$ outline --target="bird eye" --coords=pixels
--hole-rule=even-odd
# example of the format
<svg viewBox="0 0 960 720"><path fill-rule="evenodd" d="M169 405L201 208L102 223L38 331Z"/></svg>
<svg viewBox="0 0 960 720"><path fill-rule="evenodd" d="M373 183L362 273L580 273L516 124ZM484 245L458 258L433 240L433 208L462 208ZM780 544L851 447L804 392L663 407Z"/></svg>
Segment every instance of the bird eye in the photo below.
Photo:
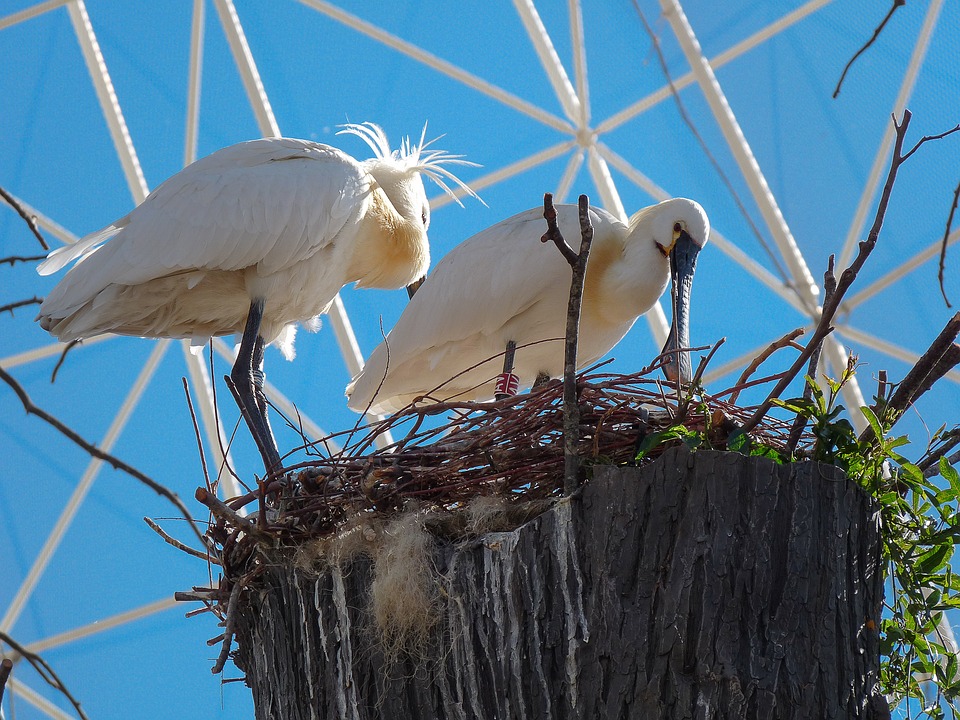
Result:
<svg viewBox="0 0 960 720"><path fill-rule="evenodd" d="M674 234L675 233L680 233L682 230L682 226L680 222L676 222L673 227Z"/></svg>
<svg viewBox="0 0 960 720"><path fill-rule="evenodd" d="M427 206L424 206L421 213L421 218L424 229L428 228L429 222L429 211Z"/></svg>

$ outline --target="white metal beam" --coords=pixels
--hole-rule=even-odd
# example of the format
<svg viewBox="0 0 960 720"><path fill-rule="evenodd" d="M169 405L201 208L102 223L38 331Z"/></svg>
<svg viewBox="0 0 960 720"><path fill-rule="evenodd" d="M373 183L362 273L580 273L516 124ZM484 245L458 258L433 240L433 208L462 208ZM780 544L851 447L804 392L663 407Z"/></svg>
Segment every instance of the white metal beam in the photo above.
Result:
<svg viewBox="0 0 960 720"><path fill-rule="evenodd" d="M241 23L232 0L214 0L214 4L233 56L261 133L265 137L280 137L280 130L251 52Z"/></svg>
<svg viewBox="0 0 960 720"><path fill-rule="evenodd" d="M116 628L143 618L177 607L177 601L171 596L94 622L74 629L33 642L24 647L27 651L39 654L48 649L57 647Z"/></svg>
<svg viewBox="0 0 960 720"><path fill-rule="evenodd" d="M72 0L48 0L47 2L43 2L0 18L0 31L34 18L46 13L70 2Z"/></svg>
<svg viewBox="0 0 960 720"><path fill-rule="evenodd" d="M892 122L886 122L885 131L866 182L837 262L837 273L848 267L850 259L863 231L868 211L876 194L879 183L887 164L895 136L895 129ZM929 6L900 88L892 110L894 115L900 115L911 95L937 21L943 0L932 0Z"/></svg>
<svg viewBox="0 0 960 720"><path fill-rule="evenodd" d="M576 88L576 95L579 100L580 115L576 120L577 127L583 129L588 127L591 117L586 61L586 55L581 4L579 0L568 0L568 11L570 16L571 36L571 42L573 51L574 73Z"/></svg>
<svg viewBox="0 0 960 720"><path fill-rule="evenodd" d="M91 487L103 463L100 459L92 458L83 476L77 485L23 582L14 597L0 623L0 630L8 633L19 617L25 605L59 545ZM156 344L98 447L102 450L109 453L122 431L164 355L170 340L160 340Z"/></svg>
<svg viewBox="0 0 960 720"><path fill-rule="evenodd" d="M912 367L921 356L917 353L858 329L848 324L837 325L837 332L855 342L883 353L893 358L908 364ZM944 377L960 384L960 370L951 370Z"/></svg>
<svg viewBox="0 0 960 720"><path fill-rule="evenodd" d="M131 193L138 204L144 200L148 194L147 185L113 85L83 0L74 0L68 6L68 11L90 75L92 80Z"/></svg>
<svg viewBox="0 0 960 720"><path fill-rule="evenodd" d="M801 300L809 309L810 314L816 312L819 290L783 216L754 155L724 94L680 5L679 0L660 0L664 13L674 32L713 114L716 119L765 222L787 265L800 294Z"/></svg>
<svg viewBox="0 0 960 720"><path fill-rule="evenodd" d="M10 690L19 697L53 720L75 720L75 716L65 712L31 688L15 678L10 677L7 684Z"/></svg>
<svg viewBox="0 0 960 720"><path fill-rule="evenodd" d="M581 104L555 49L544 25L531 0L514 0L514 5L558 99L568 119L580 127L579 123L582 116Z"/></svg>
<svg viewBox="0 0 960 720"><path fill-rule="evenodd" d="M185 129L184 158L183 165L187 166L196 160L200 111L201 90L206 0L194 0L191 29L190 55L188 78Z"/></svg>
<svg viewBox="0 0 960 720"><path fill-rule="evenodd" d="M63 353L67 346L65 343L56 342L38 348L8 356L0 359L0 366L8 370L14 367L50 357L59 355ZM79 346L74 351L78 350L82 347L88 347L110 339L116 336L104 335L100 335L86 340Z"/></svg>
<svg viewBox="0 0 960 720"><path fill-rule="evenodd" d="M437 71L462 83L466 86L492 98L511 108L548 126L566 133L575 133L574 128L566 121L448 62L382 29L323 0L299 0L305 5Z"/></svg>
<svg viewBox="0 0 960 720"><path fill-rule="evenodd" d="M812 0L709 60L709 64L715 71L724 65L741 56L834 0ZM598 134L612 130L666 99L671 97L673 92L668 84L658 90L633 103L600 123L596 128ZM678 91L696 82L696 75L691 71L673 80L673 86Z"/></svg>
<svg viewBox="0 0 960 720"><path fill-rule="evenodd" d="M578 144L576 139L570 139L546 148L497 170L488 173L470 182L470 187L478 193L485 188L490 186L550 161L575 148ZM430 209L435 209L453 202L452 198L444 192L438 196L430 199ZM465 195L462 190L456 189L455 193L459 198Z"/></svg>
<svg viewBox="0 0 960 720"><path fill-rule="evenodd" d="M849 312L864 302L904 277L941 252L942 238L929 245L922 251L871 283L857 293L843 301L840 308L840 313ZM947 247L951 246L960 240L960 229L952 231L947 239Z"/></svg>

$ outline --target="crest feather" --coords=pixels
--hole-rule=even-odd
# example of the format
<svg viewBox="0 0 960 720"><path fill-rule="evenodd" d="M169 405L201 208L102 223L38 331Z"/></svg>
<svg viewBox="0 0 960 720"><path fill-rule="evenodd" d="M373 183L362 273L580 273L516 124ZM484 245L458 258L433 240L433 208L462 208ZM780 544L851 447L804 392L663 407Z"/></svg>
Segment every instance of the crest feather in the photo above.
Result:
<svg viewBox="0 0 960 720"><path fill-rule="evenodd" d="M397 150L391 151L388 139L381 127L371 122L366 122L361 124L343 124L337 134L352 134L362 139L373 151L377 162L390 164L402 171L419 173L429 178L440 187L442 191L462 206L461 202L455 190L448 185L448 181L460 188L463 192L475 198L485 205L480 197L465 183L445 166L458 165L479 168L478 164L465 160L462 155L454 155L442 150L426 149L443 136L425 142L426 127L425 123L418 143L412 143L409 137L405 137Z"/></svg>

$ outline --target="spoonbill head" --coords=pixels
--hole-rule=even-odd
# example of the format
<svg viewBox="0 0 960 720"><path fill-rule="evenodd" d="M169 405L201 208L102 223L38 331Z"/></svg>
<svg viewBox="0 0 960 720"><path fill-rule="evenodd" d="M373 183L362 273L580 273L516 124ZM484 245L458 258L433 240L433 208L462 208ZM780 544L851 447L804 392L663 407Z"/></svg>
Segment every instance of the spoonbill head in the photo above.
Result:
<svg viewBox="0 0 960 720"><path fill-rule="evenodd" d="M446 166L467 163L456 156L407 140L394 152L378 125L345 125L340 132L358 136L371 147L375 157L361 162L329 145L291 138L264 138L227 147L195 162L161 184L134 211L74 244L52 252L38 270L44 276L77 261L42 303L38 318L42 327L64 342L109 333L150 337L190 338L198 346L213 336L242 333L240 350L231 375L240 397L240 403L269 470L279 464L279 454L268 423L262 394L264 345L274 343L292 360L296 323L316 326L316 316L326 312L341 286L353 282L362 287L399 288L423 276L430 262L426 230L430 213L421 176L428 176L453 195L445 180L471 192Z"/></svg>
<svg viewBox="0 0 960 720"><path fill-rule="evenodd" d="M571 275L569 265L553 245L539 242L546 227L540 207L517 214L467 239L439 262L402 314L385 340L371 354L364 368L347 387L348 405L356 411L395 412L423 395L432 400L489 400L495 395L494 379L501 370L503 350L510 341L516 344L513 371L522 387L530 387L539 375L559 377L563 369L563 340ZM709 222L703 208L691 199L675 198L638 211L626 225L602 209L590 207L594 236L586 271L579 329L578 366L582 368L600 359L620 341L639 316L651 308L673 278L676 289L675 322L665 350L689 346L689 311L690 291L697 255L709 237ZM560 231L576 248L580 232L577 206L560 204L557 208ZM667 361L667 377L689 379L689 361Z"/></svg>

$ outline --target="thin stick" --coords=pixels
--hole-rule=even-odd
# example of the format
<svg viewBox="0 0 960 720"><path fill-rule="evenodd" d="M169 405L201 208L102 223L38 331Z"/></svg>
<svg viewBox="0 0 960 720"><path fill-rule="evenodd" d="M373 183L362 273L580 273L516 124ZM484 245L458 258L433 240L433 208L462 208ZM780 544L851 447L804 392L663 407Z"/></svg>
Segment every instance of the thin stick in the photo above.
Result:
<svg viewBox="0 0 960 720"><path fill-rule="evenodd" d="M773 399L778 398L795 378L826 335L832 328L831 323L847 290L856 278L863 265L875 246L882 226L899 168L925 141L945 136L957 130L960 126L938 136L924 137L906 154L902 153L905 136L912 114L908 109L904 109L900 124L893 118L896 136L890 168L878 206L874 222L866 241L860 242L858 255L850 266L842 273L830 302L825 303L818 325L810 341L783 378L774 388L764 402L760 405L744 427L746 433L758 424L770 409Z"/></svg>
<svg viewBox="0 0 960 720"><path fill-rule="evenodd" d="M0 631L0 640L29 662L45 682L63 695L71 704L81 720L90 720L82 709L79 701L73 696L53 669L41 656L28 650L17 642L5 632Z"/></svg>
<svg viewBox="0 0 960 720"><path fill-rule="evenodd" d="M177 495L161 484L112 455L101 450L81 436L58 419L34 404L22 386L0 366L0 378L13 389L19 398L26 412L39 418L53 427L92 456L109 464L116 469L124 472L136 479L167 500L176 507L203 544L203 536L190 512Z"/></svg>
<svg viewBox="0 0 960 720"><path fill-rule="evenodd" d="M801 327L791 331L772 343L753 359L750 363L744 370L735 384L738 388L743 386L749 378L759 367L764 362L777 351L786 347L793 347L802 350L802 347L798 345L794 342L798 337L804 334L805 329ZM731 394L729 401L735 405L740 393L739 389Z"/></svg>
<svg viewBox="0 0 960 720"><path fill-rule="evenodd" d="M204 488L197 488L195 495L197 501L206 506L215 517L241 530L262 543L273 544L273 538L259 527L245 518Z"/></svg>
<svg viewBox="0 0 960 720"><path fill-rule="evenodd" d="M38 256L12 256L0 258L0 265L5 264L10 264L11 266L18 262L33 262L45 259L47 255L40 255Z"/></svg>
<svg viewBox="0 0 960 720"><path fill-rule="evenodd" d="M947 308L953 308L946 295L944 284L945 264L945 259L948 242L948 238L951 231L954 215L960 199L960 183L957 184L946 224L946 227L942 242L939 262L938 277L940 289L946 304Z"/></svg>
<svg viewBox="0 0 960 720"><path fill-rule="evenodd" d="M236 612L236 607L239 597L240 592L244 584L243 582L238 580L233 586L228 602L225 619L225 630L220 653L216 662L212 669L212 674L219 674L222 670L228 658L235 630Z"/></svg>
<svg viewBox="0 0 960 720"><path fill-rule="evenodd" d="M578 205L581 234L580 252L575 254L563 238L557 223L557 215L551 192L544 195L544 216L549 229L541 238L542 242L552 240L564 256L572 270L565 336L563 395L564 458L564 489L567 494L572 494L579 486L579 468L580 464L578 452L580 418L576 378L579 322L586 265L593 236L593 228L589 215L589 201L586 195L579 195Z"/></svg>
<svg viewBox="0 0 960 720"><path fill-rule="evenodd" d="M837 287L834 269L835 256L831 254L828 259L828 267L824 274L824 306L829 303ZM805 416L798 414L795 418L788 437L787 448L790 454L794 452L798 444L808 420ZM822 339L811 353L806 376L816 383L823 344ZM812 397L813 391L812 385L805 383L802 397L807 401Z"/></svg>
<svg viewBox="0 0 960 720"><path fill-rule="evenodd" d="M71 341L66 345L59 358L51 374L51 385L55 382L57 376L69 352L75 347L81 344L82 340L77 339Z"/></svg>
<svg viewBox="0 0 960 720"><path fill-rule="evenodd" d="M152 530L161 536L163 540L172 546L188 554L203 560L219 565L221 564L220 560L212 556L209 550L205 553L196 550L186 545L168 534L154 521L151 518L145 517L143 519Z"/></svg>
<svg viewBox="0 0 960 720"><path fill-rule="evenodd" d="M0 306L0 313L9 311L12 316L14 310L23 307L31 305L37 305L43 303L43 298L37 297L36 296L32 298L17 301Z"/></svg>
<svg viewBox="0 0 960 720"><path fill-rule="evenodd" d="M27 214L21 205L6 191L0 186L0 195L21 217L27 224L31 231L37 239L44 250L50 250L48 245L40 232L34 217Z"/></svg>
<svg viewBox="0 0 960 720"><path fill-rule="evenodd" d="M195 433L205 484L208 491L213 491L208 470L199 427L197 417L193 406L188 383L186 377L181 377L189 412L191 417Z"/></svg>
<svg viewBox="0 0 960 720"><path fill-rule="evenodd" d="M834 100L839 94L841 86L849 70L858 57L862 54L874 43L881 32L896 10L905 4L906 0L893 0L892 6L884 18L874 31L871 37L854 55L848 62L844 68L832 96Z"/></svg>

